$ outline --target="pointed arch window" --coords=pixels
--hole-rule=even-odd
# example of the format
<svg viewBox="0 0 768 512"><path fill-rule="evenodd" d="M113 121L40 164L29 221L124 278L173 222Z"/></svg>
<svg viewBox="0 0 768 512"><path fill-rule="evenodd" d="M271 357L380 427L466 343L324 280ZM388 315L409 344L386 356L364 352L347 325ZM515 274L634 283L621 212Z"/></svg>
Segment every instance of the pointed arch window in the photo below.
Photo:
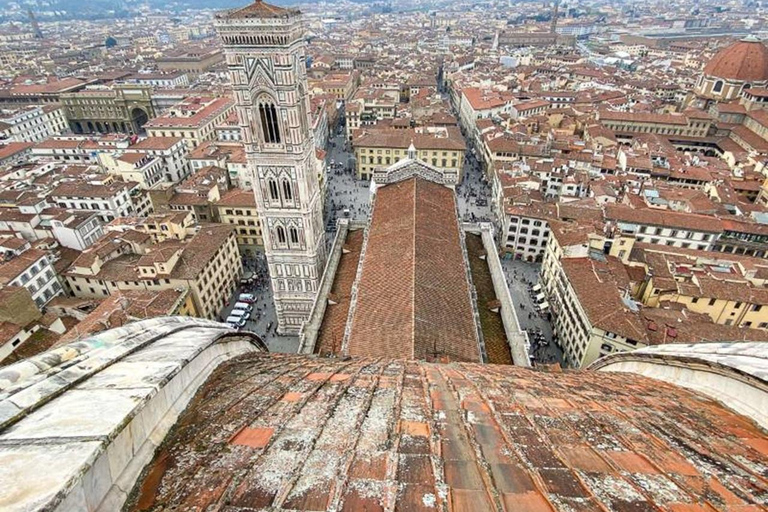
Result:
<svg viewBox="0 0 768 512"><path fill-rule="evenodd" d="M268 184L270 199L273 201L279 201L279 195L278 188L276 180L272 179L268 179Z"/></svg>
<svg viewBox="0 0 768 512"><path fill-rule="evenodd" d="M292 190L291 183L287 180L283 180L282 182L282 186L283 196L286 201L291 201L293 200L292 195Z"/></svg>
<svg viewBox="0 0 768 512"><path fill-rule="evenodd" d="M285 244L286 242L286 235L285 230L283 226L278 226L276 229L277 238L279 244Z"/></svg>
<svg viewBox="0 0 768 512"><path fill-rule="evenodd" d="M298 244L299 242L299 238L298 231L296 227L291 227L289 230L290 240L291 244Z"/></svg>
<svg viewBox="0 0 768 512"><path fill-rule="evenodd" d="M269 98L265 97L259 100L258 103L259 118L261 124L263 139L265 143L280 143L281 139L277 111L273 101Z"/></svg>

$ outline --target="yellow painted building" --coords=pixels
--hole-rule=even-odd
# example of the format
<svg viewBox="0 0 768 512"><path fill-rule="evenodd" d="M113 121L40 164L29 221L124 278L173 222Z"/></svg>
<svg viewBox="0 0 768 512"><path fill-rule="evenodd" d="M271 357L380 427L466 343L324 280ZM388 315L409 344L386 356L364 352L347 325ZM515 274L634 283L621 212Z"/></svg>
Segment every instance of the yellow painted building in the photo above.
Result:
<svg viewBox="0 0 768 512"><path fill-rule="evenodd" d="M366 180L370 179L375 169L392 165L403 159L407 158L409 146L413 144L417 151L417 158L440 169L457 173L461 182L466 145L457 127L443 128L432 131L417 131L412 129L392 130L377 130L362 134L353 141L357 165L357 178Z"/></svg>
<svg viewBox="0 0 768 512"><path fill-rule="evenodd" d="M231 226L217 224L206 224L200 228L199 232L187 241L169 240L145 247L138 247L122 243L120 249L105 253L98 244L83 253L64 274L65 279L76 297L91 298L106 297L118 291L138 290L159 291L167 289L188 289L192 302L181 307L179 314L193 314L200 317L214 319L234 291L243 271L234 230ZM111 239L105 243L114 244Z"/></svg>
<svg viewBox="0 0 768 512"><path fill-rule="evenodd" d="M251 254L257 246L263 247L263 239L261 225L258 215L253 190L231 189L215 204L218 210L219 220L222 224L231 225L235 227L238 246L243 254Z"/></svg>

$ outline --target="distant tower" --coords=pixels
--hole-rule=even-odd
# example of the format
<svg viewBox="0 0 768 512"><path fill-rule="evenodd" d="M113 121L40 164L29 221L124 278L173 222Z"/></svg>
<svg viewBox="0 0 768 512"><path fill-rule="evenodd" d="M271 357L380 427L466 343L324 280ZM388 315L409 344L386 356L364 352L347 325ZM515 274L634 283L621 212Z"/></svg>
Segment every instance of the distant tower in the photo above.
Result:
<svg viewBox="0 0 768 512"><path fill-rule="evenodd" d="M34 34L34 38L38 39L42 39L43 35L38 23L30 7L28 10L28 17Z"/></svg>
<svg viewBox="0 0 768 512"><path fill-rule="evenodd" d="M555 0L554 2L554 6L551 23L551 33L554 34L556 33L558 17L559 13L559 6L560 0Z"/></svg>
<svg viewBox="0 0 768 512"><path fill-rule="evenodd" d="M306 73L305 30L301 13L297 10L273 6L258 0L250 5L218 14L214 23L224 47L249 169L253 179L256 204L261 224L278 322L278 333L296 335L310 314L324 267L326 252L322 206L313 138L308 117L310 111Z"/></svg>

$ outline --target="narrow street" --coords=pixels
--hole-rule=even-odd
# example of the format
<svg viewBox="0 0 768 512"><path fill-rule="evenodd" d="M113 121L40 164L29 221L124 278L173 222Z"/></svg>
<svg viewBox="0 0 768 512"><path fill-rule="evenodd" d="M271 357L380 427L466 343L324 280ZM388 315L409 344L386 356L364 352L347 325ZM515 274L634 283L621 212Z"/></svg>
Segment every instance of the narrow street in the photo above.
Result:
<svg viewBox="0 0 768 512"><path fill-rule="evenodd" d="M473 222L492 221L491 200L491 187L484 175L481 165L468 151L464 164L463 180L456 189L458 207L461 220L465 222Z"/></svg>
<svg viewBox="0 0 768 512"><path fill-rule="evenodd" d="M250 274L254 276L252 283L239 286L230 299L221 314L221 320L225 321L241 293L249 293L255 295L256 300L253 304L253 310L243 329L257 334L266 342L270 352L282 352L293 353L297 352L299 344L298 336L279 336L275 333L277 322L276 313L274 307L272 291L269 281L265 253L260 249L253 258L242 257L245 277Z"/></svg>
<svg viewBox="0 0 768 512"><path fill-rule="evenodd" d="M540 264L510 259L501 259L502 265L519 321L523 330L527 331L531 342L531 353L534 357L534 361L540 363L563 363L563 355L561 349L554 343L551 323L547 318L546 314L541 312L535 299L537 293L531 289L539 282Z"/></svg>

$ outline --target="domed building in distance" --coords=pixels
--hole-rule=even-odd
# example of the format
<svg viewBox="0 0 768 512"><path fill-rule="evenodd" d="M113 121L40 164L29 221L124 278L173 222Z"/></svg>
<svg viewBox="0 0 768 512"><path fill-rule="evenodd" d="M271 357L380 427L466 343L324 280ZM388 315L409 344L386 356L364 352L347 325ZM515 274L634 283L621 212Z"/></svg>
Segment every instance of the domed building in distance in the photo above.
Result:
<svg viewBox="0 0 768 512"><path fill-rule="evenodd" d="M695 87L695 94L706 103L728 101L737 99L745 89L768 86L768 47L759 39L750 35L734 43L719 51L706 65Z"/></svg>

